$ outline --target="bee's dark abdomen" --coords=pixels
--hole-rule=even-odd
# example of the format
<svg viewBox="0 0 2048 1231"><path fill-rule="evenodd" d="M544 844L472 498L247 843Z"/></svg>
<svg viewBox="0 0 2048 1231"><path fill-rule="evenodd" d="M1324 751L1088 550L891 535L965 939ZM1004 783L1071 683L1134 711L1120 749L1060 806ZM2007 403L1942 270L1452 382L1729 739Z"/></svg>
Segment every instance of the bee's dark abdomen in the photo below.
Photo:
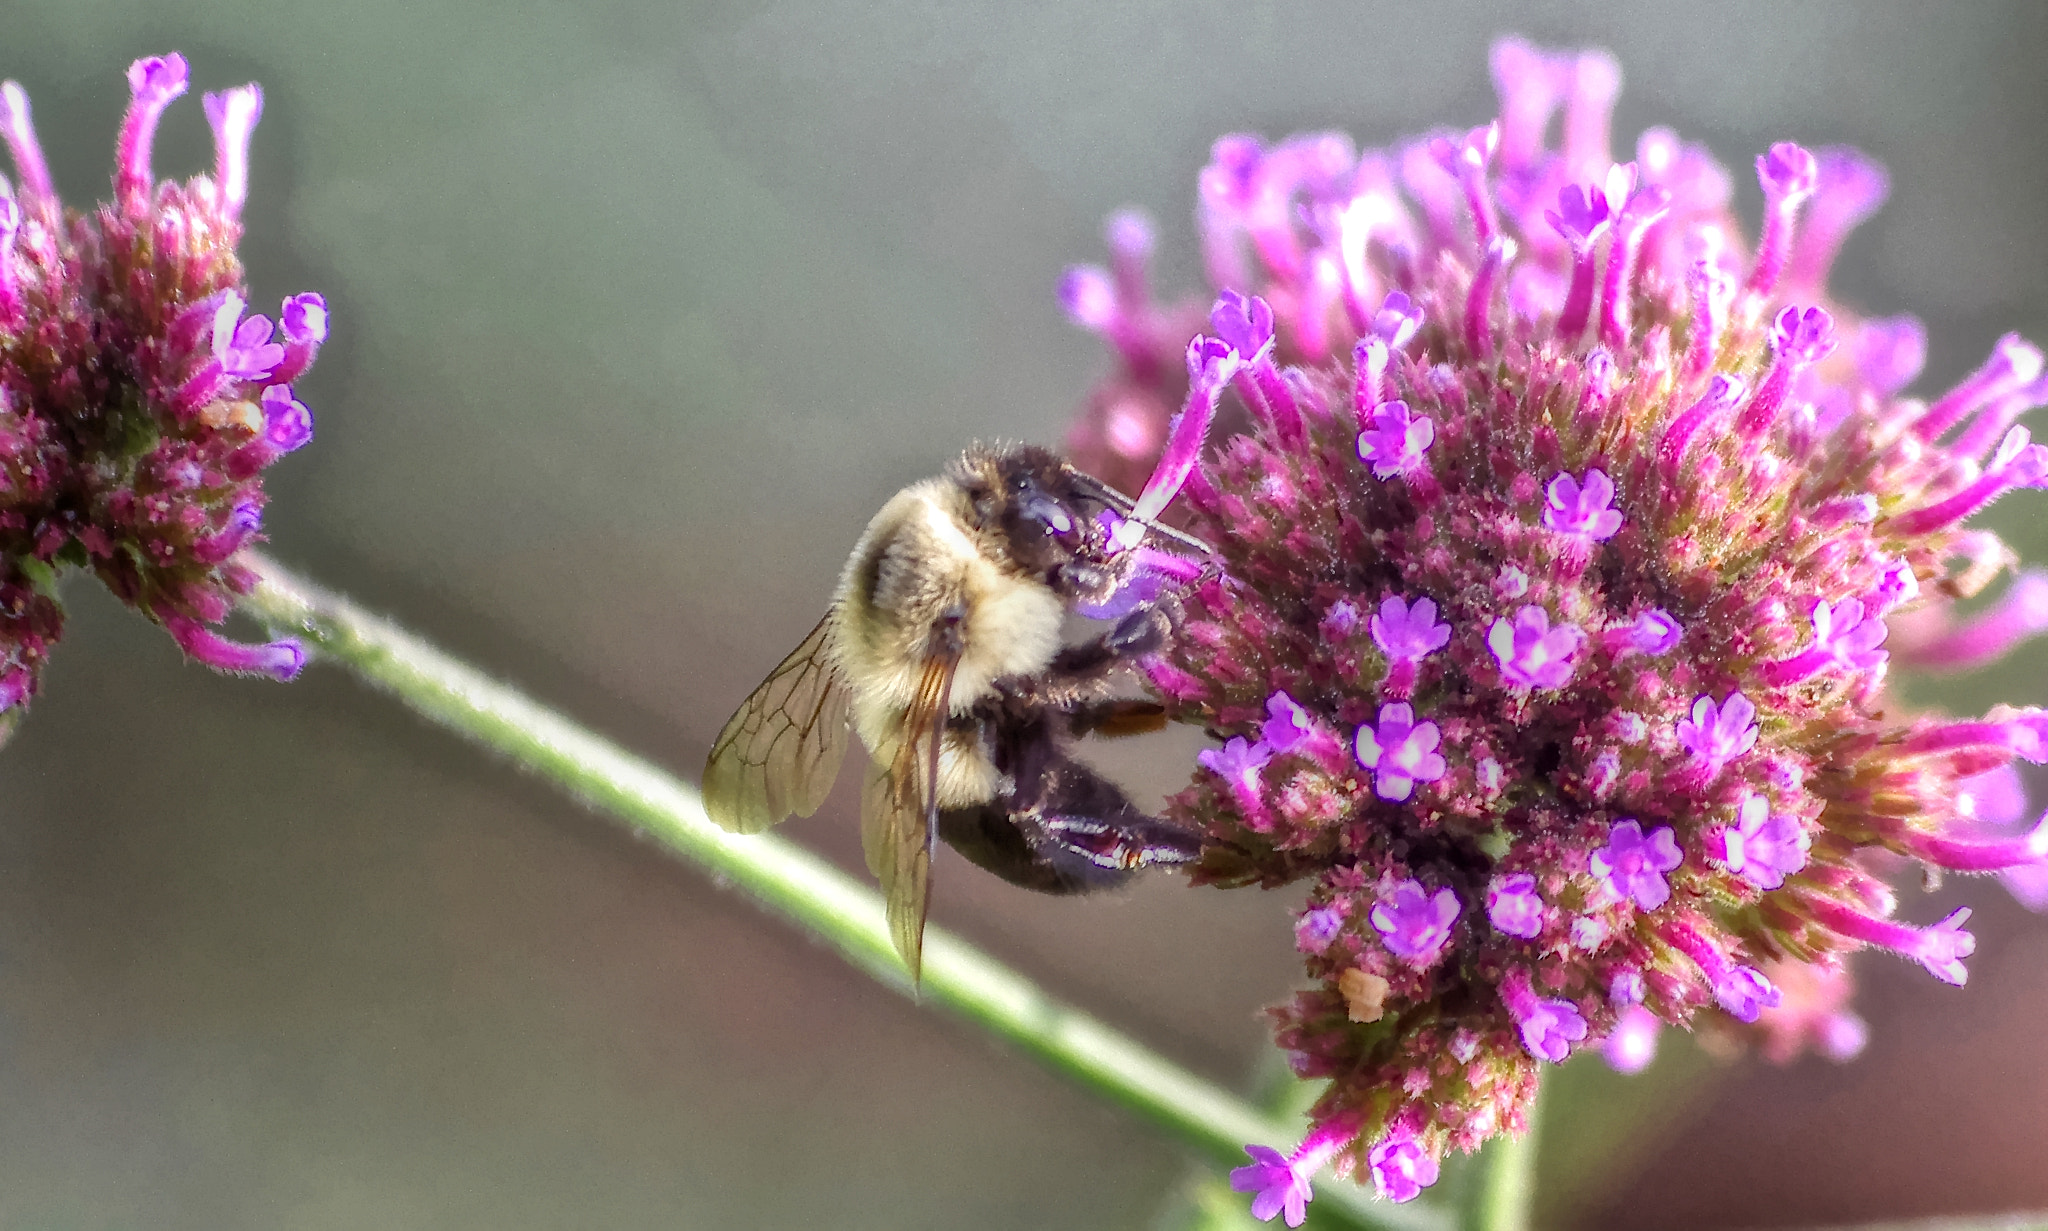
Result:
<svg viewBox="0 0 2048 1231"><path fill-rule="evenodd" d="M1147 865L1189 863L1200 853L1200 838L1196 833L1138 810L1116 785L1066 753L1041 715L1014 714L996 722L997 762L1010 777L1010 789L985 805L940 813L939 835L969 860L1013 883L1045 894L1075 894L1119 886Z"/></svg>
<svg viewBox="0 0 2048 1231"><path fill-rule="evenodd" d="M1056 895L1074 895L1119 886L1135 874L1135 869L1109 869L1101 866L1079 853L1061 848L1034 848L1017 821L1000 802L974 808L942 810L939 817L940 838L970 861L1009 882L1037 892Z"/></svg>

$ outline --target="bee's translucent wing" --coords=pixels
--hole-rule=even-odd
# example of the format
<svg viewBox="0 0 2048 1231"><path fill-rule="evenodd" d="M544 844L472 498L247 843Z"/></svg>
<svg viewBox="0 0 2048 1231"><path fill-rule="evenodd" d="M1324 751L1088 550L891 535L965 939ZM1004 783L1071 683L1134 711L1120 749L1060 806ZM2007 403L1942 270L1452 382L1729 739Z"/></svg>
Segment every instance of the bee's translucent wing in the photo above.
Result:
<svg viewBox="0 0 2048 1231"><path fill-rule="evenodd" d="M931 865L937 834L937 795L939 764L958 655L928 657L921 670L918 687L904 719L902 737L885 769L877 760L863 787L862 843L870 868L879 879L884 894L892 939L915 983L921 976L922 939L929 906Z"/></svg>
<svg viewBox="0 0 2048 1231"><path fill-rule="evenodd" d="M1113 699L1108 701L1076 707L1071 715L1076 733L1115 738L1151 733L1165 729L1168 720L1164 706L1154 701L1139 699Z"/></svg>
<svg viewBox="0 0 2048 1231"><path fill-rule="evenodd" d="M707 759L702 785L705 808L712 821L731 832L751 833L765 830L792 814L808 816L823 802L839 769L848 742L848 696L829 655L836 612L830 612L746 700L723 728Z"/></svg>
<svg viewBox="0 0 2048 1231"><path fill-rule="evenodd" d="M878 881L883 879L893 860L893 834L898 826L892 814L891 781L888 767L879 761L870 761L864 774L861 801L861 836L863 851L868 868Z"/></svg>
<svg viewBox="0 0 2048 1231"><path fill-rule="evenodd" d="M891 938L915 981L921 978L922 935L929 900L931 849L922 836L922 814L914 799L906 800L898 789L891 767L873 761L868 768L863 791L863 844L869 866L879 880L884 895Z"/></svg>

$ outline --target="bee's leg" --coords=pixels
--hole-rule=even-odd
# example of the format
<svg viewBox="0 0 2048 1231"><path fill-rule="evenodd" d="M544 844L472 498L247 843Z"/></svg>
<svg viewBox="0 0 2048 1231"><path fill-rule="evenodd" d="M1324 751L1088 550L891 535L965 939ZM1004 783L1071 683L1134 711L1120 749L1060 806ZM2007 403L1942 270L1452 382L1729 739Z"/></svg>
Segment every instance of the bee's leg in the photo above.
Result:
<svg viewBox="0 0 2048 1231"><path fill-rule="evenodd" d="M978 807L942 810L939 815L939 836L970 861L1009 882L1037 892L1058 895L1072 895L1112 887L1128 879L1130 873L1104 868L1082 858L1049 859L1026 835L1017 818L998 800Z"/></svg>
<svg viewBox="0 0 2048 1231"><path fill-rule="evenodd" d="M1118 698L1105 701L1079 703L1063 712L1069 734L1076 737L1091 734L1114 738L1157 732L1164 729L1168 721L1165 707L1156 701Z"/></svg>
<svg viewBox="0 0 2048 1231"><path fill-rule="evenodd" d="M1094 867L1043 860L1033 836L1028 836L1020 817L1039 796L1060 755L1054 728L1055 711L1034 705L1002 707L981 716L990 740L990 757L1004 776L1005 785L989 803L941 811L938 823L939 836L970 861L1012 883L1044 894L1073 894L1105 887L1121 879L1117 873Z"/></svg>
<svg viewBox="0 0 2048 1231"><path fill-rule="evenodd" d="M1138 811L1119 788L1085 764L1067 755L1044 718L1005 725L997 758L1008 776L1009 788L985 805L940 813L939 835L973 862L1018 885L1049 894L1073 894L1118 886L1149 864L1187 864L1199 855L1201 843L1197 833Z"/></svg>
<svg viewBox="0 0 2048 1231"><path fill-rule="evenodd" d="M1125 614L1107 631L1098 637L1063 650L1054 659L1052 671L1082 674L1128 663L1157 653L1164 649L1174 629L1175 613L1168 604L1160 603L1139 608Z"/></svg>
<svg viewBox="0 0 2048 1231"><path fill-rule="evenodd" d="M1135 807L1118 786L1056 745L1048 744L1038 761L1038 772L1030 778L1019 777L1009 802L1019 827L1043 861L1078 871L1083 864L1112 877L1107 883L1118 883L1146 865L1190 863L1200 855L1201 839L1193 830L1150 816Z"/></svg>
<svg viewBox="0 0 2048 1231"><path fill-rule="evenodd" d="M1200 854L1201 836L1185 827L1146 814L1133 805L1119 788L1083 762L1056 750L1037 784L1037 796L1028 812L1043 840L1042 849L1057 847L1066 855L1127 874L1148 865L1192 863Z"/></svg>
<svg viewBox="0 0 2048 1231"><path fill-rule="evenodd" d="M1010 698L1028 704L1070 709L1103 696L1115 685L1117 672L1137 660L1155 654L1166 646L1175 621L1165 604L1140 608L1127 614L1101 636L1061 649L1045 670L1034 675L1006 677L996 684Z"/></svg>

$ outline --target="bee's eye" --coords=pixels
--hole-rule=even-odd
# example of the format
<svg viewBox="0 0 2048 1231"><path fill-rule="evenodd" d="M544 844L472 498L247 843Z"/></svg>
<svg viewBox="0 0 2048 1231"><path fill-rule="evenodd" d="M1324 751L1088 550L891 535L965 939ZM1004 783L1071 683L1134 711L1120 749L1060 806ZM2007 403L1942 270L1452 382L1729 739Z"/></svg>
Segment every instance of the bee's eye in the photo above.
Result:
<svg viewBox="0 0 2048 1231"><path fill-rule="evenodd" d="M1023 473L1017 473L1010 478L1010 486L1013 491L1021 493L1030 489L1032 485L1030 477Z"/></svg>
<svg viewBox="0 0 2048 1231"><path fill-rule="evenodd" d="M1071 533L1074 528L1074 523L1066 508L1057 501L1041 494L1035 494L1022 502L1022 511L1025 516L1040 523L1048 530L1056 534L1063 535Z"/></svg>

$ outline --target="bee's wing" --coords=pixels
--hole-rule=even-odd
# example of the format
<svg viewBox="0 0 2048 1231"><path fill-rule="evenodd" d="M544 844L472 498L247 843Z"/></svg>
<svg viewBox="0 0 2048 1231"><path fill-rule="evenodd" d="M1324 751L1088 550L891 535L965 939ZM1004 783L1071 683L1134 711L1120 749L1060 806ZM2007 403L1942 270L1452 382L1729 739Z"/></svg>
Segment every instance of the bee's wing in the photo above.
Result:
<svg viewBox="0 0 2048 1231"><path fill-rule="evenodd" d="M922 836L922 815L911 800L908 807L897 786L893 767L871 761L864 784L862 807L862 839L868 865L879 881L884 894L891 939L916 982L921 976L922 933L929 900L931 849Z"/></svg>
<svg viewBox="0 0 2048 1231"><path fill-rule="evenodd" d="M703 803L710 818L724 829L744 833L761 832L794 813L808 817L822 803L836 776L848 742L848 695L829 654L837 611L829 611L806 638L743 703L722 730L709 755L702 780Z"/></svg>
<svg viewBox="0 0 2048 1231"><path fill-rule="evenodd" d="M1168 722L1165 708L1157 702L1141 699L1113 699L1105 702L1077 707L1073 712L1072 719L1076 733L1099 735L1109 739L1162 731Z"/></svg>
<svg viewBox="0 0 2048 1231"><path fill-rule="evenodd" d="M863 790L862 838L867 861L883 888L892 940L915 981L921 977L922 938L929 907L931 865L937 834L937 789L940 758L958 655L927 657L920 672L918 687L903 722L902 738L886 768L877 761L871 768Z"/></svg>

